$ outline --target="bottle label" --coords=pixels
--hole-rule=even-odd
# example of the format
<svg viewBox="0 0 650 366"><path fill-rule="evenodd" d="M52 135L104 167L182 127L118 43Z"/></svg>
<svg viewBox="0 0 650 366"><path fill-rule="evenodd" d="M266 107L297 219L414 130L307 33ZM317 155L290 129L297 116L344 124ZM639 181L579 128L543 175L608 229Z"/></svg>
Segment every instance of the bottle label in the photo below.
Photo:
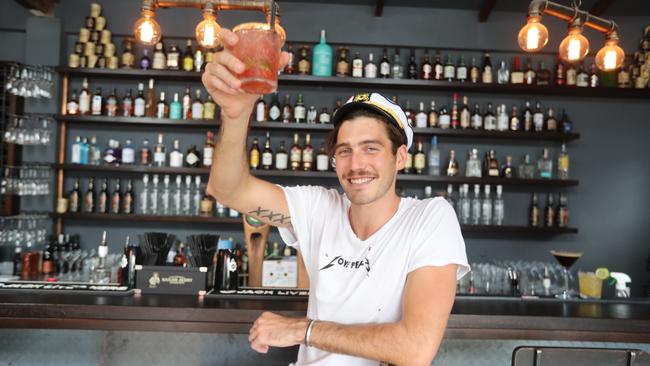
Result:
<svg viewBox="0 0 650 366"><path fill-rule="evenodd" d="M117 158L111 153L110 154L106 154L104 157L104 161L108 164L112 164L112 163L116 162Z"/></svg>
<svg viewBox="0 0 650 366"><path fill-rule="evenodd" d="M330 123L330 115L327 113L321 113L319 117L319 122L322 123Z"/></svg>
<svg viewBox="0 0 650 366"><path fill-rule="evenodd" d="M170 154L170 167L182 167L183 160L182 158L182 154L176 151Z"/></svg>
<svg viewBox="0 0 650 366"><path fill-rule="evenodd" d="M145 115L145 103L144 99L140 98L139 98L135 100L134 115L134 116L139 117L141 117Z"/></svg>
<svg viewBox="0 0 650 366"><path fill-rule="evenodd" d="M213 201L210 199L202 199L200 202L200 213L203 215L210 216L212 215L213 207Z"/></svg>
<svg viewBox="0 0 650 366"><path fill-rule="evenodd" d="M298 165L301 161L302 153L301 149L297 148L291 150L290 161L291 159L292 166L294 166L294 163L298 163Z"/></svg>
<svg viewBox="0 0 650 366"><path fill-rule="evenodd" d="M456 75L457 79L462 80L468 79L467 78L467 68L463 67L458 67Z"/></svg>
<svg viewBox="0 0 650 366"><path fill-rule="evenodd" d="M310 123L314 123L316 122L317 112L315 109L309 109L307 113L307 122Z"/></svg>
<svg viewBox="0 0 650 366"><path fill-rule="evenodd" d="M332 55L330 50L326 49L318 49L322 47L315 47L314 54L314 63L312 73L315 76L332 76Z"/></svg>
<svg viewBox="0 0 650 366"><path fill-rule="evenodd" d="M383 76L388 76L390 73L390 64L386 62L382 62L380 66L380 74Z"/></svg>
<svg viewBox="0 0 650 366"><path fill-rule="evenodd" d="M365 70L364 70L366 79L367 78L376 78L377 76L377 67L374 63L370 63L365 66Z"/></svg>
<svg viewBox="0 0 650 366"><path fill-rule="evenodd" d="M216 105L212 103L209 103L205 102L203 108L203 119L210 120L214 119L215 115L215 109Z"/></svg>
<svg viewBox="0 0 650 366"><path fill-rule="evenodd" d="M312 163L313 159L313 150L308 148L307 148L303 150L302 155L302 160L305 165L310 164Z"/></svg>
<svg viewBox="0 0 650 366"><path fill-rule="evenodd" d="M317 155L317 165L316 169L319 171L325 171L329 170L329 158L328 156L324 154L319 154L321 155Z"/></svg>
<svg viewBox="0 0 650 366"><path fill-rule="evenodd" d="M167 68L172 69L178 69L179 54L177 53L169 53L168 55L166 65L167 63Z"/></svg>
<svg viewBox="0 0 650 366"><path fill-rule="evenodd" d="M451 65L446 65L448 66L444 66L443 78L448 79L453 79L455 76L455 67Z"/></svg>
<svg viewBox="0 0 650 366"><path fill-rule="evenodd" d="M415 155L414 164L415 169L418 170L423 170L425 167L425 156L423 153L419 153Z"/></svg>
<svg viewBox="0 0 650 366"><path fill-rule="evenodd" d="M134 149L130 148L124 148L122 151L122 163L126 164L130 164L134 163L135 159L135 154Z"/></svg>
<svg viewBox="0 0 650 366"><path fill-rule="evenodd" d="M194 166L198 163L199 159L199 158L196 154L192 153L189 153L186 158L186 161L189 166Z"/></svg>
<svg viewBox="0 0 650 366"><path fill-rule="evenodd" d="M483 119L481 115L480 114L476 114L472 116L471 121L471 127L474 129L479 129L483 128Z"/></svg>
<svg viewBox="0 0 650 366"><path fill-rule="evenodd" d="M569 169L569 157L567 156L561 156L559 159L558 166L560 171L568 171Z"/></svg>
<svg viewBox="0 0 650 366"><path fill-rule="evenodd" d="M79 98L79 110L81 114L86 114L91 111L90 110L90 98L89 94L86 93L82 93Z"/></svg>
<svg viewBox="0 0 650 366"><path fill-rule="evenodd" d="M416 114L416 127L421 128L426 128L427 126L428 120L428 116L423 112Z"/></svg>
<svg viewBox="0 0 650 366"><path fill-rule="evenodd" d="M471 117L469 111L470 110L465 109L461 111L460 116L460 124L461 128L465 129L470 128L471 121Z"/></svg>
<svg viewBox="0 0 650 366"><path fill-rule="evenodd" d="M280 109L277 105L273 105L269 110L269 117L271 120L272 121L278 121L280 117L281 113Z"/></svg>
<svg viewBox="0 0 650 366"><path fill-rule="evenodd" d="M432 66L429 64L425 64L422 68L422 78L427 80L432 78L432 74L433 70Z"/></svg>
<svg viewBox="0 0 650 366"><path fill-rule="evenodd" d="M276 156L275 167L276 169L281 170L286 170L288 167L288 155L285 153L278 153Z"/></svg>
<svg viewBox="0 0 650 366"><path fill-rule="evenodd" d="M440 64L436 64L434 68L434 78L435 80L439 80L443 78L444 70L443 66Z"/></svg>
<svg viewBox="0 0 650 366"><path fill-rule="evenodd" d="M347 61L340 61L337 63L336 70L337 76L347 76L349 71L349 65Z"/></svg>
<svg viewBox="0 0 650 366"><path fill-rule="evenodd" d="M352 75L354 77L363 77L363 61L359 59L357 59L353 61Z"/></svg>
<svg viewBox="0 0 650 366"><path fill-rule="evenodd" d="M408 151L407 158L407 159L405 163L405 170L410 170L413 166L413 155L409 152Z"/></svg>
<svg viewBox="0 0 650 366"><path fill-rule="evenodd" d="M166 68L166 62L165 55L161 52L155 52L153 57L153 61L152 68L155 69L162 70Z"/></svg>
<svg viewBox="0 0 650 366"><path fill-rule="evenodd" d="M194 61L192 57L185 57L183 60L183 67L184 71L193 71L194 67Z"/></svg>
<svg viewBox="0 0 650 366"><path fill-rule="evenodd" d="M203 116L203 104L199 103L201 102L196 102L192 105L192 109L191 114L193 119L201 119Z"/></svg>
<svg viewBox="0 0 650 366"><path fill-rule="evenodd" d="M265 166L269 167L272 166L273 162L273 154L269 152L266 152L262 154L262 165Z"/></svg>
<svg viewBox="0 0 650 366"><path fill-rule="evenodd" d="M535 113L533 116L533 121L534 127L536 131L543 131L544 117L542 113Z"/></svg>
<svg viewBox="0 0 650 366"><path fill-rule="evenodd" d="M73 164L79 164L81 161L81 147L79 143L77 143L72 146L72 150L71 159Z"/></svg>
<svg viewBox="0 0 650 366"><path fill-rule="evenodd" d="M259 151L255 150L252 150L250 154L250 166L255 168L259 167L260 161Z"/></svg>
<svg viewBox="0 0 650 366"><path fill-rule="evenodd" d="M77 102L75 101L71 101L67 103L67 108L66 106L67 112L67 114L71 115L75 115L79 113L79 106Z"/></svg>
<svg viewBox="0 0 650 366"><path fill-rule="evenodd" d="M212 164L213 152L214 150L212 146L207 146L203 148L203 165L207 167L211 166Z"/></svg>
<svg viewBox="0 0 650 366"><path fill-rule="evenodd" d="M163 152L155 152L154 155L154 162L158 164L156 165L164 166L166 159L166 154Z"/></svg>
<svg viewBox="0 0 650 366"><path fill-rule="evenodd" d="M449 128L450 128L451 123L451 119L450 115L440 115L438 121L439 127L444 129Z"/></svg>
<svg viewBox="0 0 650 366"><path fill-rule="evenodd" d="M265 107L264 103L260 102L258 102L256 108L256 121L259 122L264 122L265 120Z"/></svg>
<svg viewBox="0 0 650 366"><path fill-rule="evenodd" d="M486 66L482 74L482 82L485 83L491 83L493 82L493 78L492 69L490 66Z"/></svg>
<svg viewBox="0 0 650 366"><path fill-rule="evenodd" d="M305 119L306 110L304 106L296 106L294 110L294 117L296 121Z"/></svg>
<svg viewBox="0 0 650 366"><path fill-rule="evenodd" d="M299 61L298 65L298 69L299 73L304 74L308 74L310 70L310 64L308 60L304 59L303 59Z"/></svg>

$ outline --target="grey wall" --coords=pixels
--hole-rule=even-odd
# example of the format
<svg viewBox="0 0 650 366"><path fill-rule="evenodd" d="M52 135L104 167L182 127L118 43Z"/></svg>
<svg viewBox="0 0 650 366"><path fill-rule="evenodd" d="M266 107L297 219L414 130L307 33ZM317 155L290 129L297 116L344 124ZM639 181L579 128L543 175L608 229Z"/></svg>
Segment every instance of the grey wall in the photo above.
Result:
<svg viewBox="0 0 650 366"><path fill-rule="evenodd" d="M581 250L586 253L576 266L587 270L602 266L632 274L634 295L641 295L641 286L646 280L645 264L649 253L646 241L650 230L647 224L650 178L647 116L650 108L646 100L539 97L543 105L567 110L582 138L569 144L572 177L581 180L578 187L567 189L571 211L571 226L579 227L580 233L539 240L524 238L466 238L470 260L509 259L552 260L547 251L553 249ZM386 7L382 18L372 17L373 7L354 5L318 5L292 2L282 4L282 21L290 41L316 43L320 29L328 29L328 41L383 45L398 44L432 48L456 48L484 49L505 51L493 53L493 61L510 60L511 52L517 52L516 33L524 21L525 1L520 12L494 12L487 23L476 23L476 11ZM103 228L111 229L111 243L116 251L125 234L133 235L144 230L170 230L183 238L186 234L214 230L241 239L240 231L229 228L179 225L171 230L169 225L119 223L71 222L66 225L66 232L81 234L86 246L94 246ZM58 59L63 65L88 11L90 1L63 1L57 8L56 16L62 21L65 48ZM475 146L482 150L495 148L501 161L509 154L513 154L517 162L526 151L537 157L545 143L533 141L529 144L473 143L442 139L443 157L452 146L464 157L467 149ZM101 2L112 34L131 34L133 24L138 16L139 1L114 0ZM196 9L159 10L157 17L165 35L193 37L193 30L201 15ZM336 97L343 98L355 91L346 88L280 87L280 93L305 93L306 104L331 107ZM506 188L507 224L525 225L530 190ZM648 17L616 16L624 48L629 54L635 50ZM77 128L70 131L68 136L97 134L103 144L110 135L123 139L136 132L136 146L142 138L152 139L159 130L144 127L122 132ZM450 104L451 92L405 91L382 89L382 93L397 95L403 103L407 98L413 103L435 99L438 105ZM553 64L551 53L556 49L566 30L564 23L549 18L545 22L551 34L546 56L547 64ZM479 101L483 107L488 101L521 105L525 98L514 95L469 94L470 102ZM260 13L225 12L218 17L221 24L230 27L243 21L261 19ZM12 2L2 2L0 16L16 22L27 13ZM185 150L192 143L202 143L203 137L199 131L162 130L183 138ZM91 86L118 87L119 93L143 80L124 82L91 80ZM590 29L585 32L595 52L600 46L603 37ZM183 84L170 82L158 87L171 91L181 91ZM422 185L407 185L409 193L422 195ZM279 140L291 138L288 134L272 133L276 147ZM285 184L303 183L292 180L279 180ZM553 157L557 152L557 146L551 144ZM72 87L79 86L80 80L71 82ZM322 183L336 185L335 180ZM0 37L7 37L6 32L0 32ZM280 240L275 233L271 240ZM456 58L461 52L452 52ZM68 179L66 189L72 186Z"/></svg>

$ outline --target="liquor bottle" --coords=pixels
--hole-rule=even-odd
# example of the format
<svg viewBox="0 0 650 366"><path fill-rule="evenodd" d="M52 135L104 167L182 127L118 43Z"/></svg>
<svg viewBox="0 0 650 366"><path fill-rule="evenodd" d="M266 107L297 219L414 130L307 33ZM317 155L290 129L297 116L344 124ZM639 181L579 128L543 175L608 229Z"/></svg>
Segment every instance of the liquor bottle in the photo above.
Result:
<svg viewBox="0 0 650 366"><path fill-rule="evenodd" d="M192 99L190 94L190 90L189 86L185 88L184 94L182 100L182 119L186 120L191 119L192 119L192 112L191 107L192 103Z"/></svg>
<svg viewBox="0 0 650 366"><path fill-rule="evenodd" d="M493 203L493 225L502 226L504 222L505 214L505 206L504 201L502 197L502 193L503 189L502 185L497 185L496 190L496 196Z"/></svg>
<svg viewBox="0 0 650 366"><path fill-rule="evenodd" d="M441 56L439 51L436 51L436 55L434 60L433 71L433 79L436 80L443 80L444 76L444 67L441 61Z"/></svg>
<svg viewBox="0 0 650 366"><path fill-rule="evenodd" d="M281 108L278 97L278 93L274 91L271 102L268 109L268 115L266 116L270 122L271 121L276 122L281 120ZM261 112L260 108L260 101L256 106L256 118L259 122L260 112ZM261 102L263 103L263 99Z"/></svg>
<svg viewBox="0 0 650 366"><path fill-rule="evenodd" d="M158 42L155 46L154 50L152 66L152 69L157 70L163 70L167 67L167 63L166 56L164 50L164 46L162 42Z"/></svg>
<svg viewBox="0 0 650 366"><path fill-rule="evenodd" d="M90 176L89 180L87 190L84 196L84 200L83 211L85 213L91 213L95 212L95 197L94 182L94 178Z"/></svg>
<svg viewBox="0 0 650 366"><path fill-rule="evenodd" d="M480 197L480 185L475 183L474 188L474 194L471 200L471 208L470 223L473 225L479 225L481 222L481 210L482 204Z"/></svg>
<svg viewBox="0 0 650 366"><path fill-rule="evenodd" d="M129 88L127 93L122 100L121 112L121 116L126 117L132 117L134 112L134 101L132 95L132 89Z"/></svg>
<svg viewBox="0 0 650 366"><path fill-rule="evenodd" d="M91 96L90 92L88 88L88 83L87 78L84 78L82 82L82 88L79 95L79 114L83 115L87 115L91 113Z"/></svg>
<svg viewBox="0 0 650 366"><path fill-rule="evenodd" d="M152 180L152 186L150 191L150 195L148 199L149 203L149 214L154 215L160 215L159 204L159 189L158 191L159 178L158 174L154 174Z"/></svg>
<svg viewBox="0 0 650 366"><path fill-rule="evenodd" d="M428 117L424 110L424 103L420 102L419 106L419 110L415 117L415 127L420 128L426 128L428 125Z"/></svg>
<svg viewBox="0 0 650 366"><path fill-rule="evenodd" d="M600 77L597 69L595 64L593 63L592 62L589 77L589 87L596 87L600 86Z"/></svg>
<svg viewBox="0 0 650 366"><path fill-rule="evenodd" d="M480 111L480 107L478 103L475 103L474 108L474 110L471 116L471 125L472 129L476 130L480 130L483 129L483 117Z"/></svg>
<svg viewBox="0 0 650 366"><path fill-rule="evenodd" d="M518 178L523 179L534 179L535 177L535 165L531 163L530 155L526 153L522 162L518 167L517 170L517 174Z"/></svg>
<svg viewBox="0 0 650 366"><path fill-rule="evenodd" d="M176 44L172 44L171 43L169 52L167 54L166 65L167 69L172 70L180 70L180 52L177 45Z"/></svg>
<svg viewBox="0 0 650 366"><path fill-rule="evenodd" d="M451 116L448 111L446 107L442 107L440 110L438 118L438 127L443 129L447 129L451 127Z"/></svg>
<svg viewBox="0 0 650 366"><path fill-rule="evenodd" d="M558 130L558 123L555 117L554 116L554 112L553 108L548 108L547 117L545 123L544 129L547 131L553 132L557 132Z"/></svg>
<svg viewBox="0 0 650 366"><path fill-rule="evenodd" d="M259 147L259 142L257 138L254 138L252 142L252 146L250 150L249 151L249 165L250 169L255 170L257 170L260 166L260 155L261 153Z"/></svg>
<svg viewBox="0 0 650 366"><path fill-rule="evenodd" d="M264 146L264 149L262 153L262 167L264 170L268 170L272 169L273 165L273 159L274 155L271 146L270 134L268 131L266 134L266 138Z"/></svg>
<svg viewBox="0 0 650 366"><path fill-rule="evenodd" d="M467 71L468 71L467 67L465 63L464 56L462 55L461 54L459 63L456 69L456 80L461 82L465 82L467 79Z"/></svg>
<svg viewBox="0 0 650 366"><path fill-rule="evenodd" d="M191 146L187 151L185 155L185 166L187 167L194 168L198 168L201 166L202 162L201 156L196 146L197 145L191 145Z"/></svg>
<svg viewBox="0 0 650 366"><path fill-rule="evenodd" d="M569 179L569 173L570 161L566 146L563 142L561 147L561 151L558 160L558 170L557 175L558 179L565 180Z"/></svg>
<svg viewBox="0 0 650 366"><path fill-rule="evenodd" d="M151 166L152 162L152 155L151 151L149 147L149 141L148 139L144 139L139 154L139 165L146 166Z"/></svg>
<svg viewBox="0 0 650 366"><path fill-rule="evenodd" d="M148 49L145 48L143 51L143 54L139 61L139 65L142 70L147 70L151 68L151 60L148 55Z"/></svg>
<svg viewBox="0 0 650 366"><path fill-rule="evenodd" d="M617 87L622 88L630 88L632 85L630 76L629 67L625 64L623 64L623 65L619 70L617 74Z"/></svg>
<svg viewBox="0 0 650 366"><path fill-rule="evenodd" d="M524 74L524 84L529 85L533 85L537 84L537 76L536 72L532 67L532 61L528 57L526 66L526 70Z"/></svg>
<svg viewBox="0 0 650 366"><path fill-rule="evenodd" d="M447 80L448 81L454 81L454 79L456 75L456 69L454 64L453 63L451 54L447 54L447 60L444 66L443 73L443 79Z"/></svg>
<svg viewBox="0 0 650 366"><path fill-rule="evenodd" d="M332 47L326 43L326 31L321 29L320 34L320 40L318 44L314 46L313 51L313 60L312 75L315 76L326 76L324 77L332 76L332 70L333 54Z"/></svg>
<svg viewBox="0 0 650 366"><path fill-rule="evenodd" d="M175 216L180 216L182 213L182 203L181 199L182 195L182 178L179 174L176 177L174 186L172 190L171 197L171 214Z"/></svg>
<svg viewBox="0 0 650 366"><path fill-rule="evenodd" d="M439 117L438 113L436 109L435 101L433 100L432 99L430 106L430 108L428 114L428 126L433 128L437 128L439 124Z"/></svg>
<svg viewBox="0 0 650 366"><path fill-rule="evenodd" d="M478 151L476 148L472 148L468 154L468 158L466 164L465 177L475 177L479 178L482 176L482 172L481 163L478 156Z"/></svg>
<svg viewBox="0 0 650 366"><path fill-rule="evenodd" d="M496 155L495 150L491 149L486 153L483 164L483 168L482 175L485 177L499 177L499 166L497 158L496 160Z"/></svg>
<svg viewBox="0 0 650 366"><path fill-rule="evenodd" d="M149 176L148 174L144 174L142 181L143 189L139 195L139 213L143 215L145 215L150 214L148 201L150 193L149 192L149 185L148 187L149 180Z"/></svg>
<svg viewBox="0 0 650 366"><path fill-rule="evenodd" d="M307 110L307 115L306 122L311 124L316 123L316 120L318 116L318 113L315 107L312 104Z"/></svg>
<svg viewBox="0 0 650 366"><path fill-rule="evenodd" d="M76 88L73 92L66 105L66 114L69 115L77 115L80 113L79 110L79 103Z"/></svg>
<svg viewBox="0 0 650 366"><path fill-rule="evenodd" d="M180 150L180 144L179 140L174 140L173 143L173 148L169 155L169 167L174 168L181 168L183 165L183 154Z"/></svg>
<svg viewBox="0 0 650 366"><path fill-rule="evenodd" d="M429 55L428 50L425 50L423 61L420 72L420 78L425 80L429 80L433 79L433 68L431 62L430 64L430 59Z"/></svg>
<svg viewBox="0 0 650 366"><path fill-rule="evenodd" d="M138 117L144 117L145 115L146 109L146 101L144 95L144 85L143 83L139 83L138 88L138 94L134 101L134 103L133 116Z"/></svg>
<svg viewBox="0 0 650 366"><path fill-rule="evenodd" d="M132 146L132 140L130 139L126 139L124 148L122 150L121 159L121 163L125 165L131 165L135 163L135 151L133 147Z"/></svg>
<svg viewBox="0 0 650 366"><path fill-rule="evenodd" d="M580 63L578 71L576 75L576 86L579 87L588 87L589 85L589 75L584 68L584 67L583 63Z"/></svg>
<svg viewBox="0 0 650 366"><path fill-rule="evenodd" d="M540 60L537 72L536 74L537 78L536 82L538 86L547 86L551 84L551 72L549 69L545 68L545 62Z"/></svg>
<svg viewBox="0 0 650 366"><path fill-rule="evenodd" d="M568 117L568 116L564 110L562 114L562 119L560 123L561 126L560 129L562 133L571 133L573 129L573 123Z"/></svg>
<svg viewBox="0 0 650 366"><path fill-rule="evenodd" d="M327 107L323 107L318 117L318 122L322 124L325 124L330 123L331 119L331 117L328 111Z"/></svg>
<svg viewBox="0 0 650 366"><path fill-rule="evenodd" d="M80 210L80 199L79 178L78 178L76 179L75 179L72 191L69 193L68 198L68 212L74 213L78 213Z"/></svg>
<svg viewBox="0 0 650 366"><path fill-rule="evenodd" d="M313 169L313 148L311 144L311 139L310 134L306 134L306 137L305 144L302 150L302 169L305 171L309 171Z"/></svg>
<svg viewBox="0 0 650 366"><path fill-rule="evenodd" d="M196 50L194 53L194 71L197 72L202 72L204 68L205 64L204 59L204 53L201 46L199 45L198 45Z"/></svg>
<svg viewBox="0 0 650 366"><path fill-rule="evenodd" d="M409 79L417 79L418 77L418 68L415 59L415 54L413 49L412 49L410 54L408 67L407 71L407 75Z"/></svg>
<svg viewBox="0 0 650 366"><path fill-rule="evenodd" d="M505 104L501 104L501 105L497 107L497 126L496 126L498 131L507 131L509 128L509 117L508 117Z"/></svg>
<svg viewBox="0 0 650 366"><path fill-rule="evenodd" d="M113 88L112 92L106 100L105 107L105 115L111 117L116 117L118 114L118 102L116 92L116 88Z"/></svg>
<svg viewBox="0 0 650 366"><path fill-rule="evenodd" d="M472 83L476 83L480 82L481 78L481 71L476 64L476 58L472 56L471 66L469 72L469 78Z"/></svg>
<svg viewBox="0 0 650 366"><path fill-rule="evenodd" d="M167 156L166 152L166 148L163 141L163 134L159 134L158 137L158 142L154 149L154 157L153 161L155 167L165 167L166 165Z"/></svg>
<svg viewBox="0 0 650 366"><path fill-rule="evenodd" d="M458 207L459 205L459 220L461 224L466 225L470 224L471 220L471 201L469 197L469 185L464 183L461 187L459 194L460 196Z"/></svg>
<svg viewBox="0 0 650 366"><path fill-rule="evenodd" d="M209 131L206 134L206 140L203 146L203 161L202 163L204 167L211 167L213 159L214 147L214 136L213 132Z"/></svg>
<svg viewBox="0 0 650 366"><path fill-rule="evenodd" d="M530 107L530 102L526 99L524 109L522 113L523 125L523 130L527 132L533 131L534 127L534 115Z"/></svg>
<svg viewBox="0 0 650 366"><path fill-rule="evenodd" d="M305 123L306 121L306 109L303 102L303 98L302 94L298 94L297 102L296 103L293 109L294 110L294 114L293 118L296 123Z"/></svg>
<svg viewBox="0 0 650 366"><path fill-rule="evenodd" d="M553 161L549 158L548 153L548 149L544 147L542 156L539 159L537 163L537 169L539 173L539 178L544 179L552 179L553 165Z"/></svg>
<svg viewBox="0 0 650 366"><path fill-rule="evenodd" d="M566 78L565 82L567 86L576 86L577 80L577 70L574 63L569 63L565 73L566 77Z"/></svg>
<svg viewBox="0 0 650 366"><path fill-rule="evenodd" d="M509 129L512 131L520 131L521 129L521 125L520 120L517 113L517 107L513 105L511 111L509 123Z"/></svg>
<svg viewBox="0 0 650 366"><path fill-rule="evenodd" d="M373 56L374 58L373 53L370 53L368 57L368 61L364 67L364 77L367 78L377 78L377 73L378 69L376 64L374 63Z"/></svg>
<svg viewBox="0 0 650 366"><path fill-rule="evenodd" d="M537 200L537 196L536 193L532 193L531 203L529 209L529 226L534 227L539 227L540 221L540 211Z"/></svg>
<svg viewBox="0 0 650 366"><path fill-rule="evenodd" d="M75 141L72 146L71 149L71 163L74 164L81 164L81 138L80 136L76 136Z"/></svg>
<svg viewBox="0 0 650 366"><path fill-rule="evenodd" d="M401 63L401 59L399 47L395 49L394 59L391 68L391 77L395 79L399 79L403 78L403 67Z"/></svg>
<svg viewBox="0 0 650 366"><path fill-rule="evenodd" d="M285 95L284 103L282 107L282 120L284 123L293 122L293 107L291 106L289 93Z"/></svg>
<svg viewBox="0 0 650 366"><path fill-rule="evenodd" d="M188 39L186 43L186 48L183 54L182 65L182 69L189 72L194 70L194 55L192 47L192 40Z"/></svg>
<svg viewBox="0 0 650 366"><path fill-rule="evenodd" d="M290 158L291 170L299 170L302 164L302 149L299 144L299 138L298 133L294 134L293 144L290 151Z"/></svg>
<svg viewBox="0 0 650 366"><path fill-rule="evenodd" d="M109 165L118 166L121 162L121 151L119 147L119 141L111 139L108 143L108 148L104 152L104 157L103 159L105 164Z"/></svg>
<svg viewBox="0 0 650 366"><path fill-rule="evenodd" d="M169 116L169 107L167 103L165 101L165 93L166 92L162 91L160 93L160 97L156 106L156 110L155 117L161 119L170 117Z"/></svg>
<svg viewBox="0 0 650 366"><path fill-rule="evenodd" d="M489 53L485 53L483 63L483 68L481 76L481 79L483 83L487 83L489 84L493 82L493 73L491 59Z"/></svg>
<svg viewBox="0 0 650 366"><path fill-rule="evenodd" d="M156 98L156 94L154 86L154 79L150 77L147 93L145 105L145 116L150 117L155 117L156 115L157 103Z"/></svg>
<svg viewBox="0 0 650 366"><path fill-rule="evenodd" d="M458 107L458 93L454 93L452 99L451 121L451 127L454 129L458 129L460 126Z"/></svg>
<svg viewBox="0 0 650 366"><path fill-rule="evenodd" d="M169 118L172 119L181 119L182 117L182 106L179 100L179 96L178 93L174 93L173 101L170 103L169 108Z"/></svg>
<svg viewBox="0 0 650 366"><path fill-rule="evenodd" d="M202 119L203 115L203 103L201 99L201 90L197 89L195 92L196 97L192 103L191 108L191 118L196 120L197 119Z"/></svg>
<svg viewBox="0 0 650 366"><path fill-rule="evenodd" d="M135 56L132 51L133 47L133 39L125 38L122 43L123 43L123 48L122 46L123 51L120 59L121 63L121 68L129 69L134 68L135 64Z"/></svg>
<svg viewBox="0 0 650 366"><path fill-rule="evenodd" d="M505 61L501 61L499 69L497 71L497 83L500 84L508 84L510 81L510 73L506 66L506 65Z"/></svg>
<svg viewBox="0 0 650 366"><path fill-rule="evenodd" d="M176 253L173 258L172 262L174 266L185 267L187 266L187 259L184 253L185 253L185 244L181 242L178 246ZM202 210L202 212L201 216L212 216L208 214L204 215Z"/></svg>
<svg viewBox="0 0 650 366"><path fill-rule="evenodd" d="M385 47L383 50L383 54L379 69L379 74L381 78L386 78L390 77L391 66L387 55L387 50Z"/></svg>
<svg viewBox="0 0 650 366"><path fill-rule="evenodd" d="M103 231L102 238L101 242L98 248L98 259L99 257L98 265L93 269L91 277L91 282L98 284L106 284L110 283L111 279L111 273L110 268L106 268L106 258L108 254L107 235L106 231Z"/></svg>
<svg viewBox="0 0 650 366"><path fill-rule="evenodd" d="M298 74L303 75L309 75L311 72L311 63L308 56L309 54L309 48L306 46L302 46L299 51L300 55L300 57L298 63Z"/></svg>
<svg viewBox="0 0 650 366"><path fill-rule="evenodd" d="M457 161L456 160L455 154L455 150L451 149L450 151L450 155L449 160L447 165L446 174L448 176L458 176L459 174L459 165Z"/></svg>
<svg viewBox="0 0 650 366"><path fill-rule="evenodd" d="M102 159L101 154L101 150L97 143L97 138L93 135L91 138L90 143L88 149L88 164L93 165L100 165Z"/></svg>
<svg viewBox="0 0 650 366"><path fill-rule="evenodd" d="M191 176L187 175L185 178L185 188L182 195L182 215L196 215L200 208L198 207L193 207L192 202L192 181Z"/></svg>
<svg viewBox="0 0 650 366"><path fill-rule="evenodd" d="M280 144L279 149L275 156L275 169L278 170L287 170L288 168L288 155L285 148L285 142L281 140Z"/></svg>
<svg viewBox="0 0 650 366"><path fill-rule="evenodd" d="M559 200L559 205L557 211L557 227L564 228L568 227L569 221L569 209L567 205L567 198L564 193L560 193Z"/></svg>
<svg viewBox="0 0 650 366"><path fill-rule="evenodd" d="M504 178L514 178L514 168L512 165L512 156L508 155L506 158L506 162L504 166L501 169L501 177Z"/></svg>
<svg viewBox="0 0 650 366"><path fill-rule="evenodd" d="M166 174L163 179L163 187L161 191L160 197L160 201L158 206L160 211L159 214L167 216L171 214L171 201L170 194L171 194L169 185L170 183L170 176Z"/></svg>
<svg viewBox="0 0 650 366"><path fill-rule="evenodd" d="M556 61L555 76L555 85L561 86L566 85L566 73L565 66L562 60L558 54Z"/></svg>
<svg viewBox="0 0 650 366"><path fill-rule="evenodd" d="M287 52L289 57L288 61L283 70L283 73L291 75L296 73L296 56L292 44L288 44Z"/></svg>
<svg viewBox="0 0 650 366"><path fill-rule="evenodd" d="M543 131L544 127L544 115L542 111L540 102L538 100L536 104L536 109L533 115L533 123L534 131L539 132Z"/></svg>
<svg viewBox="0 0 650 366"><path fill-rule="evenodd" d="M545 227L553 227L556 223L556 210L554 206L553 199L553 194L549 193L547 197L547 204L544 211L544 223Z"/></svg>
<svg viewBox="0 0 650 366"><path fill-rule="evenodd" d="M336 76L343 77L349 76L350 72L350 63L348 60L348 49L344 47L338 47L338 58L336 66Z"/></svg>
<svg viewBox="0 0 650 366"><path fill-rule="evenodd" d="M423 174L426 167L427 167L426 160L426 155L425 155L422 141L418 139L417 142L416 153L414 156L414 164L415 174Z"/></svg>
<svg viewBox="0 0 650 366"><path fill-rule="evenodd" d="M80 149L80 163L83 165L88 165L89 163L89 147L88 138L84 137L81 144Z"/></svg>
<svg viewBox="0 0 650 366"><path fill-rule="evenodd" d="M329 170L329 166L330 162L329 156L327 154L324 143L321 143L316 158L316 170L319 171L324 172Z"/></svg>
<svg viewBox="0 0 650 366"><path fill-rule="evenodd" d="M510 75L510 83L513 84L523 84L524 82L524 73L521 69L521 60L519 56L515 56L514 58L513 65L513 70Z"/></svg>
<svg viewBox="0 0 650 366"><path fill-rule="evenodd" d="M104 214L108 213L109 207L109 206L108 183L106 178L105 178L102 183L100 192L98 196L97 205L97 213L101 213Z"/></svg>
<svg viewBox="0 0 650 366"><path fill-rule="evenodd" d="M113 214L118 214L120 213L121 203L121 189L120 180L119 177L116 181L116 183L114 191L111 196L110 203L110 213Z"/></svg>
<svg viewBox="0 0 650 366"><path fill-rule="evenodd" d="M414 125L415 123L415 114L413 110L411 108L410 101L408 98L406 101L406 105L403 109L408 121L409 121L411 125Z"/></svg>
<svg viewBox="0 0 650 366"><path fill-rule="evenodd" d="M481 225L488 225L492 224L492 200L490 197L491 189L490 185L484 185L484 195L481 206Z"/></svg>
<svg viewBox="0 0 650 366"><path fill-rule="evenodd" d="M124 214L133 214L134 212L134 202L133 187L132 180L128 178L127 183L127 187L125 192L122 198L122 211L120 211Z"/></svg>
<svg viewBox="0 0 650 366"><path fill-rule="evenodd" d="M496 130L497 126L497 121L492 109L492 104L488 102L486 114L483 117L483 127L484 129L489 131L494 130Z"/></svg>

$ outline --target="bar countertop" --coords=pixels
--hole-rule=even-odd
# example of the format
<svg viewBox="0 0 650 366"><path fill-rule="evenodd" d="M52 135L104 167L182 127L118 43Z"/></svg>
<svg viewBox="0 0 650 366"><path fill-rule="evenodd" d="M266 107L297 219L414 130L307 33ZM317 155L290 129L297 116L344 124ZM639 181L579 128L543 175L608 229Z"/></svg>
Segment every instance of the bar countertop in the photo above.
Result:
<svg viewBox="0 0 650 366"><path fill-rule="evenodd" d="M208 297L161 295L110 296L79 295L0 291L0 328L34 328L200 332L247 333L253 321L264 311L271 311L290 316L304 316L307 308L306 301L214 299ZM458 296L454 305L446 333L447 338L498 339L535 339L650 343L650 300L561 301L552 299L538 299L471 297Z"/></svg>

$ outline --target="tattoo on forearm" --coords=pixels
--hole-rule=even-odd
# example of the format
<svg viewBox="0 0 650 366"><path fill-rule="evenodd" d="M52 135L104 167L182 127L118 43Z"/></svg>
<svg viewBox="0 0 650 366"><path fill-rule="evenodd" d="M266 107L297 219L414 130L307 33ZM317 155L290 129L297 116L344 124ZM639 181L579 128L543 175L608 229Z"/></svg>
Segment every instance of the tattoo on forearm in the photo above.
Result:
<svg viewBox="0 0 650 366"><path fill-rule="evenodd" d="M257 207L259 209L248 212L247 214L256 216L260 218L265 218L274 223L284 224L290 222L290 216L286 216L281 213L274 213L273 211L266 209L261 208L263 207Z"/></svg>

